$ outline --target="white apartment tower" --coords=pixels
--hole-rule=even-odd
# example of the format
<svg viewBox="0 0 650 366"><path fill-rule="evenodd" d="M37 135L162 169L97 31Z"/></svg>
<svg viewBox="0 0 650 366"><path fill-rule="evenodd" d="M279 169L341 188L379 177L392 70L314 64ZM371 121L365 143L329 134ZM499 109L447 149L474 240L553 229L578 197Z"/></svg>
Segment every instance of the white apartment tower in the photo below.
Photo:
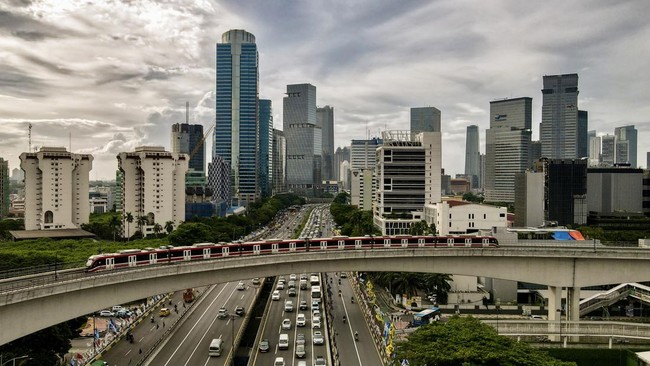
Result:
<svg viewBox="0 0 650 366"><path fill-rule="evenodd" d="M25 230L40 230L80 228L81 224L89 223L90 206L89 201L89 173L92 168L93 157L88 154L72 154L62 147L42 147L39 152L20 154L21 168L24 172L25 190Z"/></svg>
<svg viewBox="0 0 650 366"><path fill-rule="evenodd" d="M188 169L189 158L186 154L167 152L163 147L153 146L136 147L135 152L122 152L117 155L119 169L123 175L122 184L123 234L126 238L131 236L142 227L142 234L146 236L154 233L156 224L163 228L170 220L176 228L185 218L185 174ZM126 216L130 213L135 218L131 224L126 221Z"/></svg>

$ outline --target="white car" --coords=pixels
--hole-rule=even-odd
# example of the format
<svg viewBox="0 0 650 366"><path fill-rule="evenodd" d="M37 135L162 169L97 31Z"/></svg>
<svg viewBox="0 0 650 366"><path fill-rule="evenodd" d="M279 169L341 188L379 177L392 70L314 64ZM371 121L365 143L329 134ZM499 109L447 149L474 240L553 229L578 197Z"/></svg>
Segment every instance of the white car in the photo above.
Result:
<svg viewBox="0 0 650 366"><path fill-rule="evenodd" d="M291 300L287 300L285 303L284 307L284 311L287 312L293 312L294 310L294 305L292 301Z"/></svg>
<svg viewBox="0 0 650 366"><path fill-rule="evenodd" d="M296 321L296 325L299 327L304 327L306 324L306 318L304 314L301 313L297 315Z"/></svg>
<svg viewBox="0 0 650 366"><path fill-rule="evenodd" d="M240 291L243 290L245 290L245 285L243 281L239 281L239 283L237 285L236 289Z"/></svg>
<svg viewBox="0 0 650 366"><path fill-rule="evenodd" d="M316 319L320 319L321 315L319 310L313 310L313 318Z"/></svg>
<svg viewBox="0 0 650 366"><path fill-rule="evenodd" d="M316 345L323 345L324 343L324 339L321 332L319 331L314 331L313 336L313 344Z"/></svg>
<svg viewBox="0 0 650 366"><path fill-rule="evenodd" d="M101 312L100 310L99 316L104 317L112 317L116 315L111 311L109 310L102 310Z"/></svg>
<svg viewBox="0 0 650 366"><path fill-rule="evenodd" d="M282 329L285 330L290 330L291 328L291 320L287 318L285 318L282 323Z"/></svg>
<svg viewBox="0 0 650 366"><path fill-rule="evenodd" d="M274 362L273 366L286 366L285 362L283 357L277 357Z"/></svg>
<svg viewBox="0 0 650 366"><path fill-rule="evenodd" d="M290 274L289 280L292 281L296 281L297 277L296 274Z"/></svg>
<svg viewBox="0 0 650 366"><path fill-rule="evenodd" d="M280 292L277 290L275 290L272 294L272 300L275 301L279 301L280 299Z"/></svg>
<svg viewBox="0 0 650 366"><path fill-rule="evenodd" d="M312 322L312 328L315 329L320 329L321 327L321 323L320 318L314 318Z"/></svg>

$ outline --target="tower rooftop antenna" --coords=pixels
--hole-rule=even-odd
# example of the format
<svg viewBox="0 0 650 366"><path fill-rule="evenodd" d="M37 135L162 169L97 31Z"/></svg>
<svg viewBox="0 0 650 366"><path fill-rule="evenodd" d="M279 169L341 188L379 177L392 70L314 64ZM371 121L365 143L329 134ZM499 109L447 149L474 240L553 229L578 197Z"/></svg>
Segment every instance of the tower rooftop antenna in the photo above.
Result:
<svg viewBox="0 0 650 366"><path fill-rule="evenodd" d="M32 140L31 135L32 129L32 125L30 122L28 125L28 152L31 152L32 150Z"/></svg>

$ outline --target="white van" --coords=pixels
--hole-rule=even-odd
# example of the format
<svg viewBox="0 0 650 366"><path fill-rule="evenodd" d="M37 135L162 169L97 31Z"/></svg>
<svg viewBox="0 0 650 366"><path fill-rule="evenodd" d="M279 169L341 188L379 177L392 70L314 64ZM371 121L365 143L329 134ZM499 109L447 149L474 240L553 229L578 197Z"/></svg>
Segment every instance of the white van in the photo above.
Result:
<svg viewBox="0 0 650 366"><path fill-rule="evenodd" d="M281 349L285 350L289 348L289 338L288 334L284 334L284 333L279 336L278 348Z"/></svg>
<svg viewBox="0 0 650 366"><path fill-rule="evenodd" d="M213 339L211 342L209 349L209 356L217 356L217 357L221 355L222 347L222 340L220 339Z"/></svg>

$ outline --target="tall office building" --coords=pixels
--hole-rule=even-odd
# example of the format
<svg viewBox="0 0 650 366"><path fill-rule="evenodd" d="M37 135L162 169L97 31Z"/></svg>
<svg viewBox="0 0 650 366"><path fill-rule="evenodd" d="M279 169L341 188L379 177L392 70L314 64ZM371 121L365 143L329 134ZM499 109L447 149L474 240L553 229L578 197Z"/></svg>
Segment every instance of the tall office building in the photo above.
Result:
<svg viewBox="0 0 650 366"><path fill-rule="evenodd" d="M75 154L68 152L62 147L43 147L37 152L32 153L28 152L20 155L21 167L25 175L25 230L40 230L78 228L89 222L90 209L89 198L89 173L92 168L93 156L88 154Z"/></svg>
<svg viewBox="0 0 650 366"><path fill-rule="evenodd" d="M613 166L616 161L616 137L613 135L606 135L601 137L601 162L603 166Z"/></svg>
<svg viewBox="0 0 650 366"><path fill-rule="evenodd" d="M24 172L19 168L14 168L12 171L11 176L11 180L15 182L22 182L24 178Z"/></svg>
<svg viewBox="0 0 650 366"><path fill-rule="evenodd" d="M259 180L260 192L263 197L266 197L272 195L272 176L273 170L272 166L273 126L272 101L265 99L259 99L259 155L258 159L259 163Z"/></svg>
<svg viewBox="0 0 650 366"><path fill-rule="evenodd" d="M258 128L258 54L254 35L243 30L231 30L222 34L222 42L216 44L216 123L214 133L213 163L220 157L220 164L225 164L229 177L209 177L209 181L219 184L229 182L232 199L228 200L228 204L244 206L259 197L258 176L258 147L259 143ZM211 169L216 174L224 174L223 167ZM215 191L226 192L225 187L218 187Z"/></svg>
<svg viewBox="0 0 650 366"><path fill-rule="evenodd" d="M486 132L486 170L484 186L486 202L514 202L515 196L515 174L526 170L529 166L531 138L532 112L532 98L527 97L490 101L490 127Z"/></svg>
<svg viewBox="0 0 650 366"><path fill-rule="evenodd" d="M9 182L10 184L9 167L8 162L2 158L0 158L0 218L4 218L8 215L10 204L10 199L9 195L10 193L10 189Z"/></svg>
<svg viewBox="0 0 650 366"><path fill-rule="evenodd" d="M186 154L189 156L194 153L190 158L189 164L189 168L197 172L205 173L205 146L203 143L203 126L197 124L177 123L172 125L171 144L172 152Z"/></svg>
<svg viewBox="0 0 650 366"><path fill-rule="evenodd" d="M412 133L427 132L441 132L441 111L434 107L415 107L410 109L410 129Z"/></svg>
<svg viewBox="0 0 650 366"><path fill-rule="evenodd" d="M564 74L562 75L547 75L543 77L543 90L542 121L540 125L540 139L542 143L542 156L551 159L572 159L579 158L579 152L583 147L580 143L586 140L587 128L579 128L578 113L578 74Z"/></svg>
<svg viewBox="0 0 650 366"><path fill-rule="evenodd" d="M287 148L287 168L286 179L287 187L290 191L313 195L315 189L320 186L322 181L321 176L322 132L321 128L316 125L316 87L310 84L287 85L286 95L283 99L283 122Z"/></svg>
<svg viewBox="0 0 650 366"><path fill-rule="evenodd" d="M272 194L275 195L281 193L286 192L286 139L283 131L277 129L273 129L272 158L273 161L272 166L273 171L272 176Z"/></svg>
<svg viewBox="0 0 650 366"><path fill-rule="evenodd" d="M335 180L334 165L334 112L333 108L329 106L324 106L326 107L317 108L317 124L322 130L322 161L321 180Z"/></svg>
<svg viewBox="0 0 650 366"><path fill-rule="evenodd" d="M378 147L382 145L382 140L378 138L374 138L369 140L352 140L350 148L350 204L356 206L363 210L370 210L372 205L373 193L375 189L374 182L375 184L374 174L376 166L376 152Z"/></svg>
<svg viewBox="0 0 650 366"><path fill-rule="evenodd" d="M334 174L334 179L338 181L342 181L344 177L341 177L340 172L341 164L345 161L350 161L350 148L346 146L342 148L341 147L337 148L334 157L334 166L333 170Z"/></svg>
<svg viewBox="0 0 650 366"><path fill-rule="evenodd" d="M467 127L466 140L465 165L465 175L470 179L471 187L475 189L480 187L480 162L479 139L479 131L477 125L471 125Z"/></svg>
<svg viewBox="0 0 650 366"><path fill-rule="evenodd" d="M593 131L589 131L588 136L589 145L588 152L588 166L597 166L600 164L601 156L601 138L596 135L596 130L591 130Z"/></svg>
<svg viewBox="0 0 650 366"><path fill-rule="evenodd" d="M531 141L530 147L529 158L529 167L530 167L538 160L542 157L541 150L541 141Z"/></svg>
<svg viewBox="0 0 650 366"><path fill-rule="evenodd" d="M123 215L123 237L130 237L139 229L145 237L156 232L156 223L162 227L170 220L176 228L185 218L185 175L188 169L188 154L167 152L163 147L153 146L136 147L135 152L122 152L117 155L118 166L123 178L121 183ZM126 213L131 213L136 220L134 223L126 223ZM137 223L139 217L145 217L147 222Z"/></svg>
<svg viewBox="0 0 650 366"><path fill-rule="evenodd" d="M587 193L587 162L583 159L558 159L545 161L545 174L545 219L548 221L553 221L562 226L571 225L581 225L586 223L588 211L586 195Z"/></svg>
<svg viewBox="0 0 650 366"><path fill-rule="evenodd" d="M424 219L424 213L425 205L441 202L441 174L442 170L441 161L441 132L432 132L414 133L407 131L386 131L382 133L383 143L377 148L376 179L376 192L372 206L374 223L381 229L383 235L389 235L408 234L411 226Z"/></svg>
<svg viewBox="0 0 650 366"><path fill-rule="evenodd" d="M637 166L637 139L638 133L634 125L623 126L615 128L616 144L616 163L629 163L631 167L636 168Z"/></svg>
<svg viewBox="0 0 650 366"><path fill-rule="evenodd" d="M578 110L578 133L577 137L578 151L578 158L584 158L589 156L588 145L589 145L588 126L588 111Z"/></svg>

